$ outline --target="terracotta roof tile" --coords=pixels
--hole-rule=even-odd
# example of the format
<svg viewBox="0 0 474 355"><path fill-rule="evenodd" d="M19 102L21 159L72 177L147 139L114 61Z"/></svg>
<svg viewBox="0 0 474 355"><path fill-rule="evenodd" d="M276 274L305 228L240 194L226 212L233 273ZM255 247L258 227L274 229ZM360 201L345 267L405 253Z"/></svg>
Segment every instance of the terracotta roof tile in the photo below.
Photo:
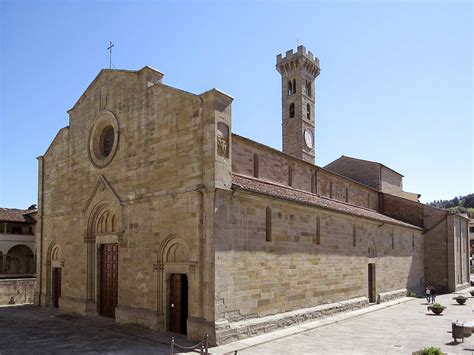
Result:
<svg viewBox="0 0 474 355"><path fill-rule="evenodd" d="M9 208L0 208L0 221L5 222L21 222L32 223L36 222L28 215L35 211L32 210Z"/></svg>
<svg viewBox="0 0 474 355"><path fill-rule="evenodd" d="M421 228L389 217L372 210L327 198L318 196L318 195L289 187L240 175L234 173L232 176L232 182L234 187L249 191L284 199L312 205L322 208L366 218L382 222L389 223L421 230Z"/></svg>

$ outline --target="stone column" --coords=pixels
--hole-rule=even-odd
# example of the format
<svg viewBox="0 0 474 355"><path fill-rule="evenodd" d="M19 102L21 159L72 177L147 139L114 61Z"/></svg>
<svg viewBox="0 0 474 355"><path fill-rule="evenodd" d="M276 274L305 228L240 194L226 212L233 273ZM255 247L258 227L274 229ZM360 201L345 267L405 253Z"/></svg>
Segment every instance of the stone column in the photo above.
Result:
<svg viewBox="0 0 474 355"><path fill-rule="evenodd" d="M6 254L2 254L2 273L6 273L7 270L6 269L7 255Z"/></svg>
<svg viewBox="0 0 474 355"><path fill-rule="evenodd" d="M84 235L84 241L86 244L87 265L86 276L86 314L93 315L97 315L97 307L95 289L95 279L96 257L97 259L96 249L95 236L91 235Z"/></svg>

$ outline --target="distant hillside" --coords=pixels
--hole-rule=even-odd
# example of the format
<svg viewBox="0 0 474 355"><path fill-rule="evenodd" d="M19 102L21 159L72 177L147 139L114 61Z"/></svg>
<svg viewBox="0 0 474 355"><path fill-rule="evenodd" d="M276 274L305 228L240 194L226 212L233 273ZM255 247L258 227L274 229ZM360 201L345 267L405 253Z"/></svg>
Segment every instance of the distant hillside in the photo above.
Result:
<svg viewBox="0 0 474 355"><path fill-rule="evenodd" d="M434 201L427 204L431 206L452 210L452 212L461 213L468 213L470 218L474 218L474 194L468 194L470 195L455 197L450 200L442 200Z"/></svg>

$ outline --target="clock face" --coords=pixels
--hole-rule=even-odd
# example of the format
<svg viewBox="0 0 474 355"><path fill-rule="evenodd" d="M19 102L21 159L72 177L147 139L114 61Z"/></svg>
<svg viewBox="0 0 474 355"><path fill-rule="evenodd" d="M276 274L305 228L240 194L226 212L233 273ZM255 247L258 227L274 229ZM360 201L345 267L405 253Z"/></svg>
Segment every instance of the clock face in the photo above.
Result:
<svg viewBox="0 0 474 355"><path fill-rule="evenodd" d="M311 130L310 129L306 129L304 132L304 138L306 146L310 149L314 148L313 147L313 134Z"/></svg>

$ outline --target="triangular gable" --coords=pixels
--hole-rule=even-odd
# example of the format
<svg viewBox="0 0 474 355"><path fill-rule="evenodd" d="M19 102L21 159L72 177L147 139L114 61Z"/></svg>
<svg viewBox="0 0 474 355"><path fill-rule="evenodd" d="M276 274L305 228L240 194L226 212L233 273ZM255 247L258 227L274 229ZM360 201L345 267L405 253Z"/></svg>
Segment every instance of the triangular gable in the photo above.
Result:
<svg viewBox="0 0 474 355"><path fill-rule="evenodd" d="M76 102L72 108L67 111L69 112L75 109L84 99L89 93L92 89L100 80L103 76L109 74L113 73L128 74L146 74L147 85L150 86L162 81L164 74L158 70L155 69L148 66L146 66L138 70L111 69L102 69L93 80L89 85L84 92Z"/></svg>
<svg viewBox="0 0 474 355"><path fill-rule="evenodd" d="M108 193L117 204L121 206L122 202L119 197L108 182L103 175L100 175L90 195L89 196L83 209L83 212L86 212L89 208L95 197L99 194L104 193Z"/></svg>

